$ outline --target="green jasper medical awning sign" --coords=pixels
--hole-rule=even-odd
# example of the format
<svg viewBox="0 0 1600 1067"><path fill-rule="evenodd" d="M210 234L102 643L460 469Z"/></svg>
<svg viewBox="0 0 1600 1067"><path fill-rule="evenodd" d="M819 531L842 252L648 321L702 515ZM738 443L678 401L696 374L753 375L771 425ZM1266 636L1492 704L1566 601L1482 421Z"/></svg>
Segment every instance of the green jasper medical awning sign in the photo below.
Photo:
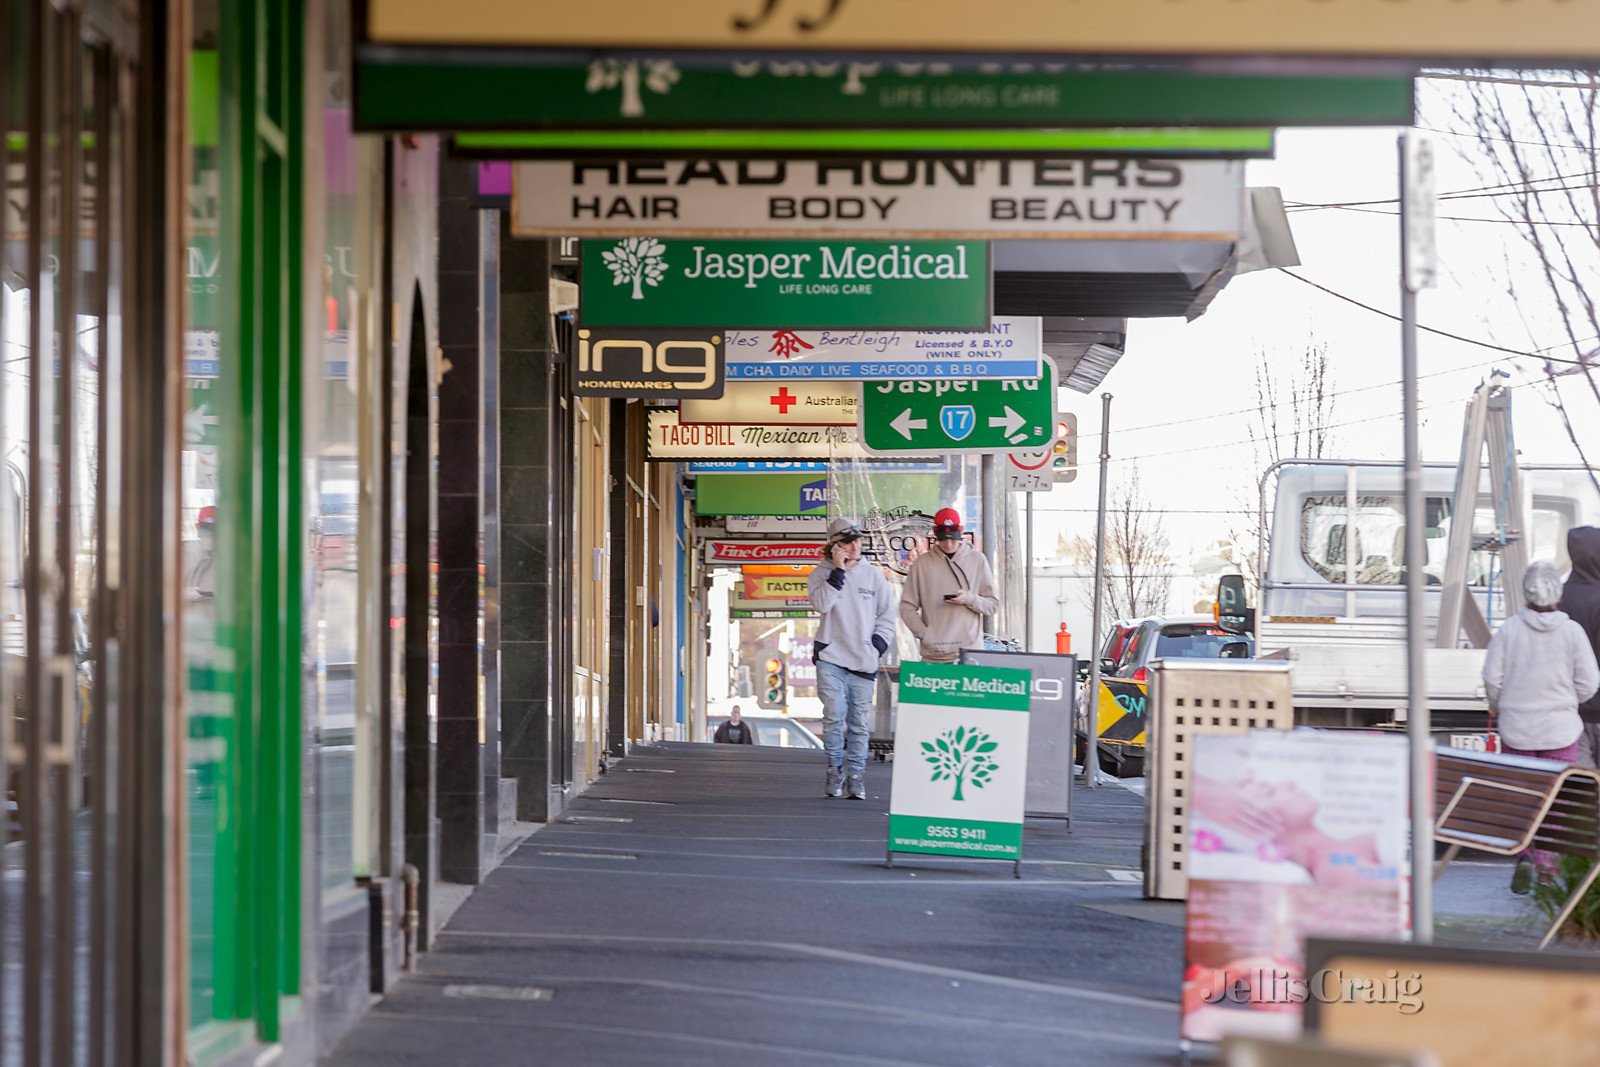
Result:
<svg viewBox="0 0 1600 1067"><path fill-rule="evenodd" d="M988 245L984 242L698 241L633 237L582 242L581 326L669 327L673 326L781 330L852 328L943 329L967 330L987 328L990 320L990 269Z"/></svg>
<svg viewBox="0 0 1600 1067"><path fill-rule="evenodd" d="M838 129L552 130L464 133L453 138L453 151L459 155L489 159L515 159L811 158L825 156L880 157L927 155L938 157L1030 157L1080 154L1173 158L1271 158L1275 132L1273 127L1054 128L1042 129L955 129L940 127L909 129Z"/></svg>
<svg viewBox="0 0 1600 1067"><path fill-rule="evenodd" d="M928 379L864 382L861 410L861 440L870 452L885 453L941 454L951 452L999 453L1047 448L1054 439L1056 378L1053 362L1047 357L1041 361L1041 377L1031 380Z"/></svg>
<svg viewBox="0 0 1600 1067"><path fill-rule="evenodd" d="M1167 68L1069 69L1066 64L824 62L786 60L686 63L667 58L601 57L583 64L535 64L513 54L479 54L466 59L408 50L361 50L358 60L357 126L388 129L562 129L901 128L1042 128L1148 126L1409 125L1413 122L1412 78L1401 75L1366 76L1206 73Z"/></svg>

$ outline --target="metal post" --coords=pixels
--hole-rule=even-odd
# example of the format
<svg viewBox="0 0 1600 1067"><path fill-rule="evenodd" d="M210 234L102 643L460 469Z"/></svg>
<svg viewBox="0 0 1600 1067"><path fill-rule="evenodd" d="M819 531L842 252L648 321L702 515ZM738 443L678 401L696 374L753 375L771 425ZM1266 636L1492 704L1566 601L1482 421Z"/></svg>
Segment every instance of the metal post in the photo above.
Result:
<svg viewBox="0 0 1600 1067"><path fill-rule="evenodd" d="M997 487L995 455L985 454L980 457L980 519L982 528L983 546L982 551L987 560L1000 588L1006 590L1004 603L1015 603L1010 597L1008 580L999 578L996 561L1000 535L998 519L999 509L996 505L996 495L1004 490ZM994 633L995 616L983 616L982 626L984 634Z"/></svg>
<svg viewBox="0 0 1600 1067"><path fill-rule="evenodd" d="M1424 500L1418 430L1416 291L1426 283L1431 264L1415 261L1431 252L1431 234L1420 234L1421 226L1433 221L1413 219L1413 197L1423 192L1431 199L1431 157L1427 153L1427 143L1409 144L1412 133L1400 137L1401 294L1405 533L1404 537L1408 672L1408 735L1410 743L1411 861L1412 934L1417 943L1431 943L1433 930L1432 881L1433 802L1430 736L1431 718L1427 700L1426 676ZM1426 175L1413 172L1413 153L1426 169ZM1432 216L1426 205L1422 214Z"/></svg>
<svg viewBox="0 0 1600 1067"><path fill-rule="evenodd" d="M1034 505L1033 492L1026 493L1025 568L1024 605L1024 639L1023 646L1026 651L1032 651L1033 619L1034 547Z"/></svg>
<svg viewBox="0 0 1600 1067"><path fill-rule="evenodd" d="M1109 425L1112 394L1102 393L1101 446L1099 456L1099 480L1093 597L1093 613L1089 653L1090 661L1090 675L1087 702L1086 734L1087 742L1084 755L1084 771L1085 787L1092 789L1098 764L1098 742L1095 728L1100 684L1100 668L1099 653L1102 641L1102 615L1104 587L1106 509L1109 451Z"/></svg>

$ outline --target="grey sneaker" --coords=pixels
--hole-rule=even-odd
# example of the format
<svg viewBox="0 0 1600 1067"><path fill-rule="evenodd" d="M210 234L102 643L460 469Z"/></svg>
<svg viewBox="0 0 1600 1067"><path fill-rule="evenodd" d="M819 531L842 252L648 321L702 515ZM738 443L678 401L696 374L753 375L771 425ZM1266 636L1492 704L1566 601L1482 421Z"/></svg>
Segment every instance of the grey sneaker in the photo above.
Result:
<svg viewBox="0 0 1600 1067"><path fill-rule="evenodd" d="M850 775L846 782L846 791L849 799L865 799L866 797L863 775Z"/></svg>
<svg viewBox="0 0 1600 1067"><path fill-rule="evenodd" d="M830 766L827 771L824 794L828 798L839 798L843 795L844 775L844 770L842 766Z"/></svg>

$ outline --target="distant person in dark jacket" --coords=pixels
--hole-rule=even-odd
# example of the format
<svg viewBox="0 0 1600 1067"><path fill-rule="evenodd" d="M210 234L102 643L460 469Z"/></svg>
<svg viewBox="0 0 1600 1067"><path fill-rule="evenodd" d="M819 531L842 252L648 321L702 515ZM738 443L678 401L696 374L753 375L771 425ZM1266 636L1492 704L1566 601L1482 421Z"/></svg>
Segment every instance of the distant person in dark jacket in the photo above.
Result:
<svg viewBox="0 0 1600 1067"><path fill-rule="evenodd" d="M1596 655L1600 660L1600 527L1585 526L1571 529L1567 535L1567 547L1572 569L1563 589L1558 608L1583 628ZM1600 693L1581 703L1578 709L1583 725L1576 761L1578 765L1593 768L1600 766Z"/></svg>
<svg viewBox="0 0 1600 1067"><path fill-rule="evenodd" d="M731 711L730 718L718 727L714 735L714 743L754 744L754 731L750 724L742 722L741 709L735 705Z"/></svg>

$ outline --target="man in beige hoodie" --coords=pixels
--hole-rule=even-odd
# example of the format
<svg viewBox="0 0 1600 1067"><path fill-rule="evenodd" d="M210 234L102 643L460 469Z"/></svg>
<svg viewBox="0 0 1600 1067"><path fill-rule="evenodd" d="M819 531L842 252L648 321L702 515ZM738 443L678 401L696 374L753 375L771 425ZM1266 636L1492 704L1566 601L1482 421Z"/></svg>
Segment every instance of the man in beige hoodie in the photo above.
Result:
<svg viewBox="0 0 1600 1067"><path fill-rule="evenodd" d="M919 641L923 661L954 663L964 648L982 649L982 619L996 612L998 605L992 573L986 557L963 540L960 516L953 508L943 508L934 517L935 550L922 554L912 565L904 586L899 607L901 620Z"/></svg>

